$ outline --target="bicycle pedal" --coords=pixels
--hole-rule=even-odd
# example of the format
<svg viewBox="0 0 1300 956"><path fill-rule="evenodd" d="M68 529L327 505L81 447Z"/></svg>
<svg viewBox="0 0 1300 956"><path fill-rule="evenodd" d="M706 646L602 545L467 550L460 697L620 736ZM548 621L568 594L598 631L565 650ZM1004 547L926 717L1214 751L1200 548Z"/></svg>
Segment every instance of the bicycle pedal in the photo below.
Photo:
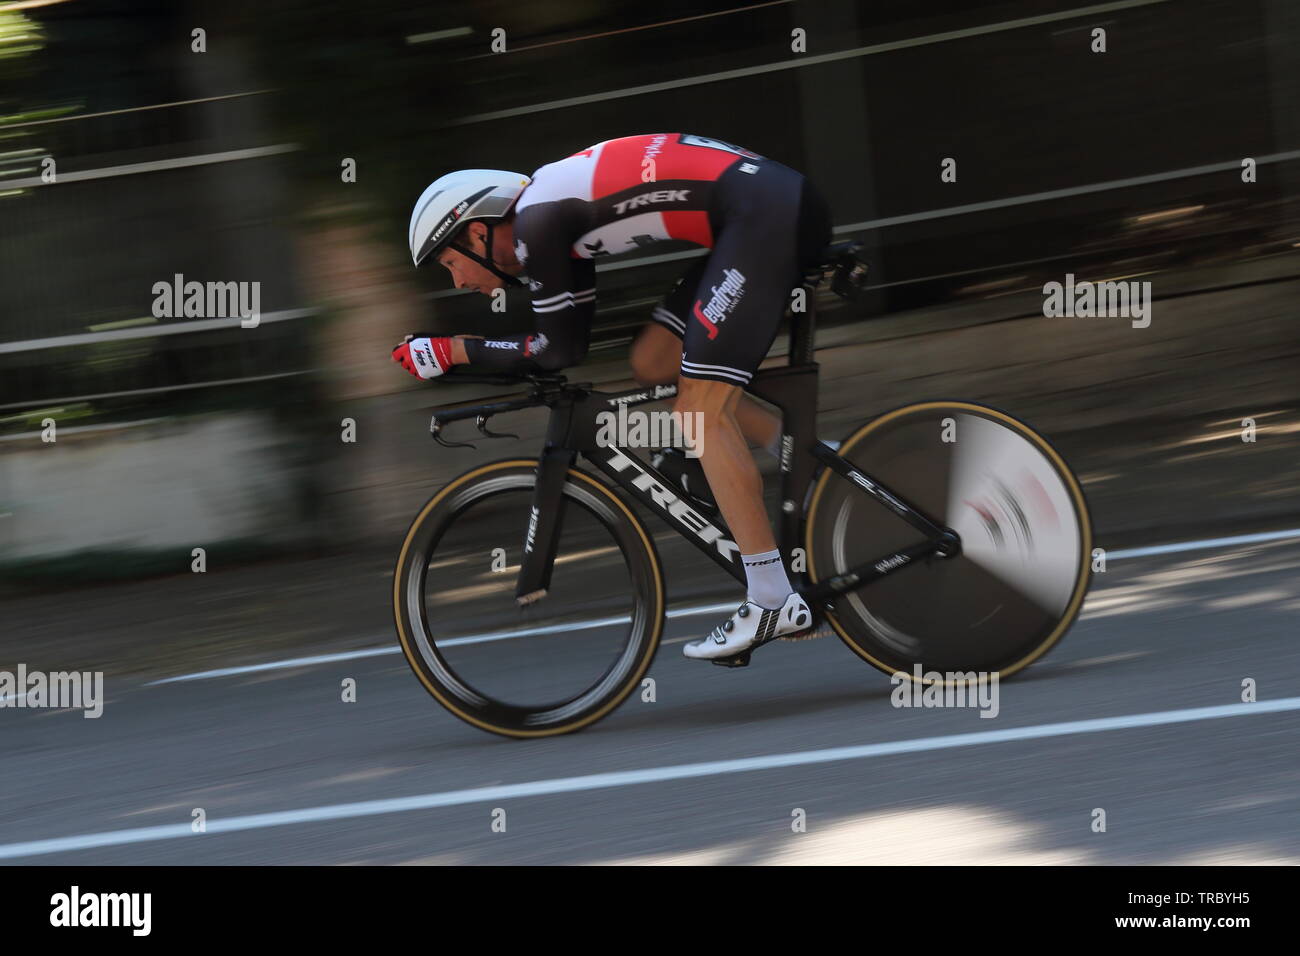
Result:
<svg viewBox="0 0 1300 956"><path fill-rule="evenodd" d="M752 652L752 648L732 656L723 658L714 658L711 662L716 665L731 668L745 667L749 665Z"/></svg>

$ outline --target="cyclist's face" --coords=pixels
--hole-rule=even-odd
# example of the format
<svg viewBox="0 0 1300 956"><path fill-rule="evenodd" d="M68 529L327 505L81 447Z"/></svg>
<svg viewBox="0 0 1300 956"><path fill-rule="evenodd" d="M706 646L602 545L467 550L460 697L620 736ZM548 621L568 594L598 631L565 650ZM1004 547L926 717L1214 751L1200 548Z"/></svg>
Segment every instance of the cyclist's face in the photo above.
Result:
<svg viewBox="0 0 1300 956"><path fill-rule="evenodd" d="M449 271L455 288L468 289L487 295L506 285L503 281L482 265L453 248L447 247L437 256L437 261ZM513 253L513 229L509 223L501 223L493 229L493 261L507 274L516 274L523 270ZM486 226L480 222L470 222L454 241L480 256L488 258L485 252Z"/></svg>

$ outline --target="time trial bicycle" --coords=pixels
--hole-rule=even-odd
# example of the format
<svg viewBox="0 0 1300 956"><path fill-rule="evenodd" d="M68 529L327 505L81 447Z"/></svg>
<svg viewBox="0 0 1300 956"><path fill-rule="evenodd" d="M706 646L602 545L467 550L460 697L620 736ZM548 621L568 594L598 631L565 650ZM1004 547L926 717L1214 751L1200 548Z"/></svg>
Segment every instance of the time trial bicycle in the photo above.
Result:
<svg viewBox="0 0 1300 956"><path fill-rule="evenodd" d="M822 266L806 275L807 310L791 315L789 362L757 372L747 389L782 413L778 545L813 616L809 629L829 627L856 655L882 671L927 683L1009 677L1039 658L1060 640L1077 616L1089 583L1092 533L1087 506L1077 478L1047 439L1001 410L965 401L926 401L891 410L851 431L836 448L817 439L818 364L813 360L816 289L826 279L840 296L854 296L866 272L853 242L829 246ZM558 374L504 375L455 371L445 380L526 386L526 391L494 400L435 408L430 433L442 444L446 425L472 419L486 438L516 437L487 429L493 416L535 407L550 409L544 445L538 458L513 458L476 466L445 485L418 512L402 544L393 582L397 632L406 659L428 692L457 717L486 731L520 739L574 732L608 715L639 686L655 657L669 610L659 550L632 502L658 518L744 587L741 553L720 516L629 448L598 440L599 413L673 398L675 384L605 392ZM760 645L715 664L747 666ZM579 455L595 472L577 468Z"/></svg>

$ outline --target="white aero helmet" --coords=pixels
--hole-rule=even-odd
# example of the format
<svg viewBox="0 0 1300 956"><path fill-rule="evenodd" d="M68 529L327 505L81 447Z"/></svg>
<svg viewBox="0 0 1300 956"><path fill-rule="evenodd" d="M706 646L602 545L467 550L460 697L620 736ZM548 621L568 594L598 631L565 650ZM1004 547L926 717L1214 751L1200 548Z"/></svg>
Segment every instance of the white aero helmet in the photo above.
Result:
<svg viewBox="0 0 1300 956"><path fill-rule="evenodd" d="M448 244L465 223L476 220L488 221L489 226L507 214L522 191L531 181L529 177L515 172L486 169L468 169L445 174L427 187L418 199L411 216L408 239L411 253L416 266ZM472 256L495 271L495 265Z"/></svg>

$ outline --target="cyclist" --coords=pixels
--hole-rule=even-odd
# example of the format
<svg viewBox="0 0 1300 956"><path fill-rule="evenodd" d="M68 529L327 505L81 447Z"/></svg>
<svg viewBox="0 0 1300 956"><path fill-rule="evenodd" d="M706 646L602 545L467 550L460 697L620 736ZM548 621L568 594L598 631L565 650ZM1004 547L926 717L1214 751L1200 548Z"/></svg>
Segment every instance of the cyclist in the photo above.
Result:
<svg viewBox="0 0 1300 956"><path fill-rule="evenodd" d="M742 392L772 344L791 292L830 240L830 219L825 201L802 174L750 151L702 136L661 132L604 141L537 170L532 176L496 170L465 170L441 176L422 193L412 212L408 239L416 266L432 259L448 269L456 286L488 294L507 286L524 285L531 291L534 331L502 337L408 335L392 358L420 379L436 378L456 363L493 371L559 370L584 359L595 308L595 260L671 240L683 240L712 250L685 273L637 335L630 356L633 374L642 385L678 383L675 411L700 414L699 461L679 455L657 457L656 464L685 484L699 464L741 553L747 577L747 597L726 622L684 648L687 658L708 659L732 656L772 637L807 631L813 615L792 587L763 504L761 479L746 440L778 453L780 422Z"/></svg>

